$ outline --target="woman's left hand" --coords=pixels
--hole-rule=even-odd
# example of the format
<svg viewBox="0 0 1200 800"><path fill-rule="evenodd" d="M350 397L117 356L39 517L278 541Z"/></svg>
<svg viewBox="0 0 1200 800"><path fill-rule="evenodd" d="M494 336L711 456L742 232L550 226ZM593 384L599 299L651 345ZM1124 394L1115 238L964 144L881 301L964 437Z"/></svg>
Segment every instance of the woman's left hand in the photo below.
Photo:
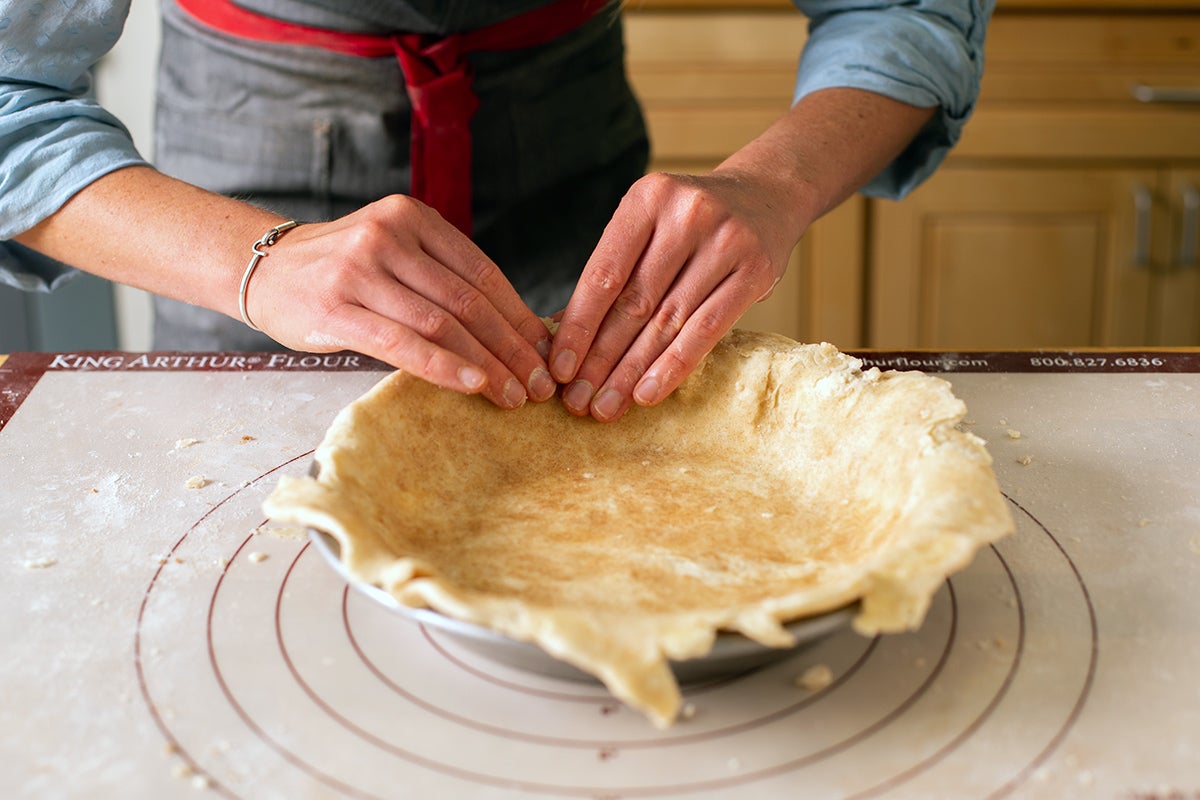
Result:
<svg viewBox="0 0 1200 800"><path fill-rule="evenodd" d="M801 229L786 199L746 172L719 171L702 176L655 173L640 179L625 196L588 261L555 333L549 363L554 379L565 385L562 402L571 413L607 422L620 418L634 402L647 406L657 404L675 389L751 305L769 296L783 274Z"/></svg>
<svg viewBox="0 0 1200 800"><path fill-rule="evenodd" d="M807 94L769 128L706 176L652 174L637 182L623 200L589 260L562 317L548 361L553 378L566 385L562 400L569 411L608 422L619 418L633 404L656 405L674 390L750 306L768 296L783 274L791 251L811 222L848 197L897 157L934 115L936 108L912 106L867 90L835 87Z"/></svg>

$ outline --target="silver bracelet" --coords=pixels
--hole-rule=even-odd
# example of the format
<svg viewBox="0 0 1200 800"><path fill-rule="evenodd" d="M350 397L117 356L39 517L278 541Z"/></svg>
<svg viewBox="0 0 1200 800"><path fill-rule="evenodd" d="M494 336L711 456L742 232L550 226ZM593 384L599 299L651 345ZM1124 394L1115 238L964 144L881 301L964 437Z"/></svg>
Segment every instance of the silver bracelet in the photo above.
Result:
<svg viewBox="0 0 1200 800"><path fill-rule="evenodd" d="M262 331L251 320L248 313L246 303L248 286L252 275L261 259L267 255L266 249L276 243L281 234L300 225L296 220L289 220L268 230L251 248L253 254L241 280L238 298L240 314L245 324L253 330Z"/></svg>

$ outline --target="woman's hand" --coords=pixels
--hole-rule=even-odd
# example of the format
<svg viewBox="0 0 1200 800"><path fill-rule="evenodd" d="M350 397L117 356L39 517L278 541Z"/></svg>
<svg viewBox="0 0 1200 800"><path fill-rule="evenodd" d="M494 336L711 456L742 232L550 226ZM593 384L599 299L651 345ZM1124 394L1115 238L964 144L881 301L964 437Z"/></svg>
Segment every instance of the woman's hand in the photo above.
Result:
<svg viewBox="0 0 1200 800"><path fill-rule="evenodd" d="M607 421L618 419L633 403L653 406L675 389L751 304L767 297L783 273L791 250L813 221L845 199L896 158L933 115L934 108L916 108L865 90L832 88L806 95L762 134L704 177L652 174L635 184L617 211L588 262L555 335L549 362L554 378L565 384L564 403L572 413Z"/></svg>
<svg viewBox="0 0 1200 800"><path fill-rule="evenodd" d="M285 346L317 353L348 349L370 355L438 385L466 393L480 392L499 407L514 408L530 397L541 402L557 391L544 360L550 345L547 327L528 309L499 269L468 239L428 207L406 196L390 196L333 222L305 224L284 233L261 260L247 287L247 311L256 325ZM199 189L142 165L110 172L75 195L62 209L15 238L26 246L105 277L239 318L238 290L254 241L283 219L259 208Z"/></svg>
<svg viewBox="0 0 1200 800"><path fill-rule="evenodd" d="M270 335L291 348L325 352L349 347L442 386L463 392L480 392L502 408L554 395L554 378L565 384L564 403L573 413L607 421L619 418L633 402L650 406L661 401L681 382L749 306L768 295L782 274L790 251L810 223L861 186L899 154L934 113L863 90L833 88L807 95L769 129L705 177L651 175L636 183L618 209L585 268L548 352L546 328L521 300L495 264L433 210L406 196L387 197L339 220L292 229L270 249L248 284L249 316ZM61 209L14 238L28 247L106 278L238 317L238 289L252 243L282 219L267 211L193 187L141 165L104 174L74 195Z"/></svg>
<svg viewBox="0 0 1200 800"><path fill-rule="evenodd" d="M562 400L571 413L608 422L620 418L632 404L655 405L674 390L750 306L768 297L782 276L801 229L786 198L750 173L730 169L703 176L652 174L638 181L624 198L589 261L561 319L549 362L556 381L566 384Z"/></svg>
<svg viewBox="0 0 1200 800"><path fill-rule="evenodd" d="M557 388L542 358L549 353L549 334L544 324L530 311L496 265L469 240L433 210L408 196L387 197L336 221L303 225L286 233L270 249L253 276L246 295L249 315L270 337L295 350L322 352L349 349L372 356L439 386L466 393L480 392L498 407L515 409L528 397L541 402L553 396Z"/></svg>

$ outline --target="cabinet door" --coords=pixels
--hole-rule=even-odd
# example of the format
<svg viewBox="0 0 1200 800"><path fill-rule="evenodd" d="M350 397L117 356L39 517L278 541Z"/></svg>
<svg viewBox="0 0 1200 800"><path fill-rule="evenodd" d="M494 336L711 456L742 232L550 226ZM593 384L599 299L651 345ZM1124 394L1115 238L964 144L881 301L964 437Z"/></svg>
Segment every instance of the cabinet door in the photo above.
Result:
<svg viewBox="0 0 1200 800"><path fill-rule="evenodd" d="M874 202L870 254L868 341L871 346L887 348L919 347L972 349L1145 344L1152 269L1136 260L1137 245L1150 237L1138 235L1139 209L1150 203L1157 176L1153 170L976 167L948 165L902 203Z"/></svg>
<svg viewBox="0 0 1200 800"><path fill-rule="evenodd" d="M1200 345L1200 229L1200 170L1176 170L1167 173L1162 182L1163 189L1158 198L1160 207L1168 217L1167 235L1163 246L1156 249L1157 265L1156 283L1151 314L1152 343L1162 345Z"/></svg>

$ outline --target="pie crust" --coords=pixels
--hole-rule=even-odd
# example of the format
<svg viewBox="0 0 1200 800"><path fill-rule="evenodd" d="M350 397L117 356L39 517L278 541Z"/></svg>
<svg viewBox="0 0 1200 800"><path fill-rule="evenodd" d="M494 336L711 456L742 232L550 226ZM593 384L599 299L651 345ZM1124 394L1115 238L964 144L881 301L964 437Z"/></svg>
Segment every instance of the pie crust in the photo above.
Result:
<svg viewBox="0 0 1200 800"><path fill-rule="evenodd" d="M860 602L853 627L865 636L916 628L946 575L965 566L978 548L1012 531L1013 524L982 440L955 427L966 411L945 380L915 372L862 371L860 362L828 344L802 345L780 336L736 331L727 335L682 386L657 407L636 408L611 425L569 415L556 400L502 411L482 399L442 390L402 372L393 373L339 414L316 452L316 477L283 477L264 507L275 521L308 526L336 537L348 573L391 594L403 605L428 608L527 641L599 678L616 697L645 713L659 727L668 727L681 711L681 693L667 661L704 657L719 631L733 631L772 648L794 644L783 623Z"/></svg>

